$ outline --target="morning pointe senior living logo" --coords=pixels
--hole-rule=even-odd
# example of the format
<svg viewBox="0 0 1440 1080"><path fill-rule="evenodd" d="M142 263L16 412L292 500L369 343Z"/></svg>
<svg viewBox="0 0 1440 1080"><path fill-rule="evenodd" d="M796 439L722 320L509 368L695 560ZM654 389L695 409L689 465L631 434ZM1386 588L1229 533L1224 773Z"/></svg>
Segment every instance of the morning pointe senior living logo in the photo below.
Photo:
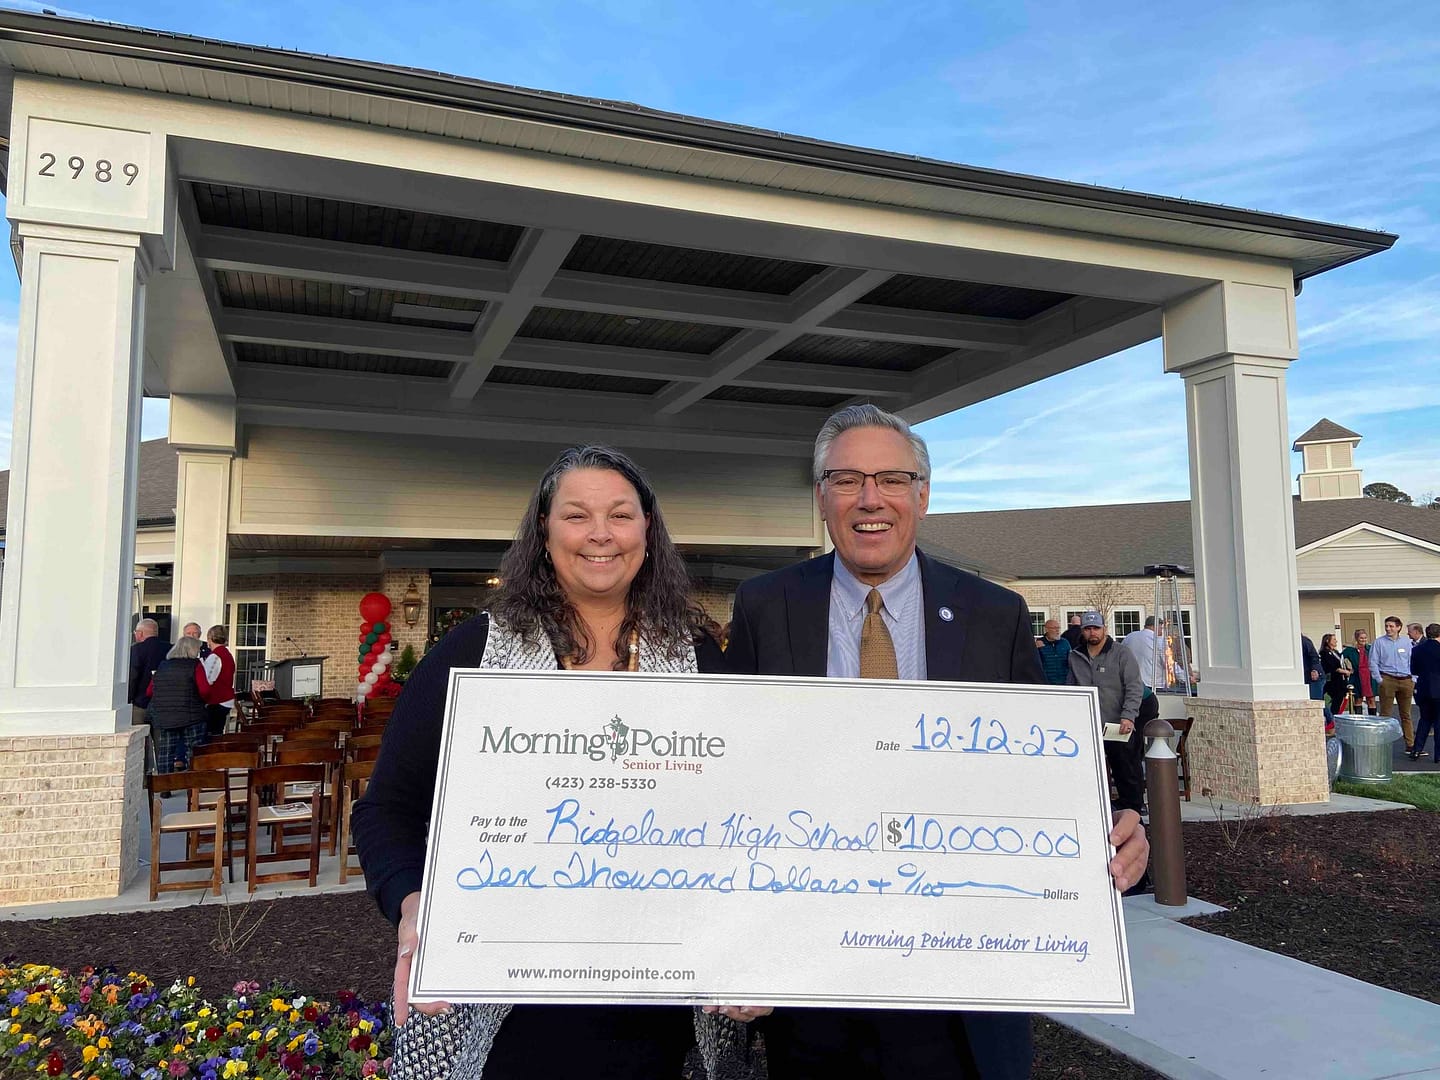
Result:
<svg viewBox="0 0 1440 1080"><path fill-rule="evenodd" d="M726 743L723 737L708 735L702 731L688 732L673 730L667 734L644 727L627 725L619 715L613 715L600 732L588 733L567 728L560 730L520 730L509 724L499 730L487 723L481 733L479 753L588 756L593 762L614 761L626 757L689 758L718 758L724 756Z"/></svg>

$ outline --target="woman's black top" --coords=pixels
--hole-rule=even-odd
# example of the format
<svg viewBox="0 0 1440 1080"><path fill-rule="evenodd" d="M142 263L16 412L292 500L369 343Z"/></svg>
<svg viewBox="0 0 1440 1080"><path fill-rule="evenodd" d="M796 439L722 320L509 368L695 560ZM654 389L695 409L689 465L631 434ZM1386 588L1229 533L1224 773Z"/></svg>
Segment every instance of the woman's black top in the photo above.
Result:
<svg viewBox="0 0 1440 1080"><path fill-rule="evenodd" d="M155 730L175 730L206 721L206 709L196 681L196 670L200 663L197 659L176 658L163 660L153 675L153 693L147 709L147 721Z"/></svg>
<svg viewBox="0 0 1440 1080"><path fill-rule="evenodd" d="M366 794L355 804L352 826L368 889L390 922L398 925L403 898L421 888L428 826L438 765L445 701L452 668L477 668L483 655L489 627L488 615L478 615L455 628L430 650L408 678L395 706ZM701 673L721 673L723 654L713 639L706 635L694 647Z"/></svg>

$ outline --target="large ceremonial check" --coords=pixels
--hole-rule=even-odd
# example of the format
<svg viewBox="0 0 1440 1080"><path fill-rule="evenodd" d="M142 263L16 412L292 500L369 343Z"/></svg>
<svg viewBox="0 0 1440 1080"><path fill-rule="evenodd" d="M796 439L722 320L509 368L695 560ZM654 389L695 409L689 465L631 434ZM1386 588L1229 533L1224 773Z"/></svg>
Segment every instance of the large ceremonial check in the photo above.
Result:
<svg viewBox="0 0 1440 1080"><path fill-rule="evenodd" d="M419 1001L714 1003L1109 1012L1132 1012L1132 992L1120 899L1108 875L1110 813L1095 692L1071 688L838 679L466 670L452 674L428 847L410 996Z"/></svg>

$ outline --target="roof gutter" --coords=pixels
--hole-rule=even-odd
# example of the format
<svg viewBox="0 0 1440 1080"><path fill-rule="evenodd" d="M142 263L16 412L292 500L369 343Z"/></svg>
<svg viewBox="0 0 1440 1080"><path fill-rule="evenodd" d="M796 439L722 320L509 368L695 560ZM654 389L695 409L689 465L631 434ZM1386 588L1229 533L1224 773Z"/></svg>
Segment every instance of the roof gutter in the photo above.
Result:
<svg viewBox="0 0 1440 1080"><path fill-rule="evenodd" d="M516 119L560 124L599 133L642 138L691 147L979 192L1262 233L1353 248L1355 253L1323 267L1329 269L1389 248L1399 239L1395 234L1219 205L962 165L916 156L873 150L647 109L633 104L528 89L414 69L251 46L83 20L0 11L0 39L265 78L483 112Z"/></svg>

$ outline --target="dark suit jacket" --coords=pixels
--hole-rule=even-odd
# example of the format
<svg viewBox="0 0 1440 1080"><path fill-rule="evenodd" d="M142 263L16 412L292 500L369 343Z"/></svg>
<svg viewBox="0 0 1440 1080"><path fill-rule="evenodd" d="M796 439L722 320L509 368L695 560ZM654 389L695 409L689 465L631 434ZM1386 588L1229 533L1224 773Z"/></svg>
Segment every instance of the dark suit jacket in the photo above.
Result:
<svg viewBox="0 0 1440 1080"><path fill-rule="evenodd" d="M924 605L927 674L930 680L1041 684L1045 682L1035 646L1027 605L1020 595L930 558L921 551L919 557ZM725 655L727 670L743 674L823 676L827 673L829 603L834 553L744 582L736 593L729 645ZM953 613L951 621L940 618L942 607Z"/></svg>
<svg viewBox="0 0 1440 1080"><path fill-rule="evenodd" d="M157 635L138 643L132 644L130 656L128 690L128 701L143 708L148 706L149 697L147 692L151 677L173 645Z"/></svg>
<svg viewBox="0 0 1440 1080"><path fill-rule="evenodd" d="M1440 640L1427 638L1413 647L1411 654L1411 673L1418 678L1415 693L1417 698L1428 701L1440 700Z"/></svg>
<svg viewBox="0 0 1440 1080"><path fill-rule="evenodd" d="M924 609L927 677L932 680L1043 684L1045 680L1036 650L1027 605L1018 594L925 556L919 553ZM809 676L827 675L829 601L834 559L833 553L744 582L737 591L725 666L730 673ZM1029 1077L1031 1062L1030 1016L1012 1013L953 1013L961 1021L976 1064L983 1078ZM938 612L946 607L954 618L945 621Z"/></svg>

